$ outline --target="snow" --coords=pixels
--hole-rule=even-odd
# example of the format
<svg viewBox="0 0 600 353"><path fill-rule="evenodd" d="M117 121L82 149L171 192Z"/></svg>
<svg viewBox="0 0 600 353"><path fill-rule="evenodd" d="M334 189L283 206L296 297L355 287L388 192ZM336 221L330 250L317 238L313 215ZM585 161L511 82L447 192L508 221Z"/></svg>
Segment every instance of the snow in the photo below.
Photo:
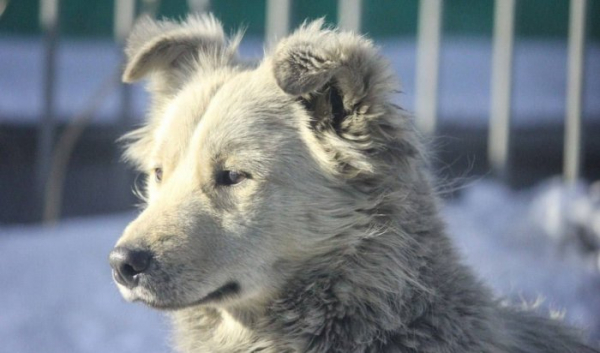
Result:
<svg viewBox="0 0 600 353"><path fill-rule="evenodd" d="M49 228L38 226L0 226L0 332L1 352L163 352L168 351L169 325L161 314L138 304L125 303L113 283L107 261L107 255L126 224L136 216L132 213L118 215L68 220ZM591 330L593 340L600 340L600 274L596 262L590 262L589 253L585 256L565 245L573 241L556 241L566 234L567 225L585 219L598 222L598 209L594 198L587 197L589 188L585 183L570 189L555 181L548 181L531 190L516 192L490 180L482 180L467 187L459 198L446 203L443 212L456 246L480 276L498 293L509 298L516 304L535 302L540 297L545 298L542 307L564 312L566 321ZM562 212L563 219L552 227L547 224L554 216L556 207L567 210L588 208L586 212Z"/></svg>
<svg viewBox="0 0 600 353"><path fill-rule="evenodd" d="M533 304L542 300L540 311L547 314L551 311L563 312L566 321L588 330L594 340L600 340L600 275L597 248L584 252L579 250L579 239L573 237L568 228L579 221L573 210L591 202L591 197L585 184L581 183L572 187L563 185L558 178L544 182L530 190L515 192L500 184L488 181L481 181L466 189L459 199L447 204L444 213L450 232L459 250L466 256L466 260L494 290L515 304ZM600 218L600 207L596 206L596 213L585 226L593 230L595 224ZM600 240L600 233L595 233L596 240ZM556 213L557 207L562 212Z"/></svg>
<svg viewBox="0 0 600 353"><path fill-rule="evenodd" d="M135 215L127 214L115 216L70 220L51 228L28 226L0 228L0 290L2 294L0 305L0 351L5 352L163 352L168 351L167 341L168 331L161 315L144 307L124 302L113 283L107 260L108 254L122 230Z"/></svg>
<svg viewBox="0 0 600 353"><path fill-rule="evenodd" d="M490 87L491 40L481 38L451 38L444 38L441 51L439 110L441 122L467 126L475 124L485 127L489 115ZM566 42L559 40L521 40L516 43L514 70L514 124L522 126L543 123L557 123L563 120L565 107L566 67ZM56 110L59 119L67 120L82 112L107 77L118 77L122 63L121 49L110 41L76 41L71 39L59 42L56 90ZM0 37L0 67L4 68L0 80L0 122L31 123L39 118L43 109L43 69L44 54L42 41L38 38ZM377 41L385 57L389 59L401 80L404 94L398 100L410 112L414 107L416 48L415 41L409 37ZM585 115L590 119L600 119L600 80L592 79L600 76L600 45L591 42L588 49L584 109ZM115 121L119 115L120 104L119 91L116 84L95 116L94 123L103 124ZM262 41L256 38L246 38L239 49L243 57L258 58L262 56ZM136 116L142 116L147 106L147 96L140 84L133 87L133 110Z"/></svg>

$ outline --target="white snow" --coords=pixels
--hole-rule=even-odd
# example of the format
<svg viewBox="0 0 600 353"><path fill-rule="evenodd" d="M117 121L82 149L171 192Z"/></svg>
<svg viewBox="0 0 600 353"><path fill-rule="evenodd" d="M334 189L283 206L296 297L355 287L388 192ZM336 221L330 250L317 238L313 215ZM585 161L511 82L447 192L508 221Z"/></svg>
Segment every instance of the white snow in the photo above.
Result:
<svg viewBox="0 0 600 353"><path fill-rule="evenodd" d="M485 126L489 117L490 88L491 42L488 38L444 38L441 53L439 108L441 122L470 126L474 124ZM527 125L563 121L565 108L566 66L566 42L559 40L521 40L516 43L514 70L514 124ZM117 76L122 66L121 49L109 41L83 41L65 40L60 42L58 54L56 93L56 110L59 119L68 120L81 113L104 80L112 75ZM4 73L0 76L0 122L32 122L40 118L43 108L43 66L44 58L43 43L37 38L0 37L0 65ZM414 40L409 37L376 41L382 48L384 56L390 60L402 83L403 95L398 98L401 105L411 112L414 106L416 47ZM589 118L600 119L600 80L593 79L600 76L600 46L596 43L590 43L587 56L584 113ZM107 98L95 116L94 123L109 123L118 119L120 106L119 90L115 89ZM262 56L262 42L256 38L245 38L240 50L242 57L258 58ZM139 84L133 88L133 111L137 117L143 116L147 105L147 95Z"/></svg>
<svg viewBox="0 0 600 353"><path fill-rule="evenodd" d="M35 226L8 227L0 228L0 315L0 352L115 352L168 352L167 338L168 331L160 314L141 306L124 302L113 283L107 261L108 254L125 225L133 218L133 214L71 220L50 228Z"/></svg>
<svg viewBox="0 0 600 353"><path fill-rule="evenodd" d="M542 299L541 313L552 311L564 312L566 321L588 330L595 340L600 340L600 274L597 261L598 251L585 253L578 250L577 239L572 239L567 227L576 221L570 211L580 205L589 201L587 194L583 194L584 187L583 183L573 188L564 186L557 178L543 183L531 190L516 192L496 182L481 181L467 188L459 199L447 204L444 211L450 234L454 239L456 245L479 275L498 293L517 304L532 304ZM600 215L596 213L587 226L592 227ZM556 217L560 219L553 228L549 222L556 221ZM562 209L560 213L554 213L557 208Z"/></svg>
<svg viewBox="0 0 600 353"><path fill-rule="evenodd" d="M130 304L123 301L112 281L107 259L107 255L126 224L136 216L133 213L65 221L50 229L37 226L0 226L0 352L99 352L168 352L169 326L161 314L138 304ZM562 252L555 239L547 235L548 227L544 228L546 211L557 205L553 193L562 193L562 185L552 182L524 192L515 192L497 183L483 180L468 187L459 198L446 204L443 211L456 245L476 271L498 293L519 304L524 300L530 303L541 297L545 299L543 307L565 312L567 321L590 330L596 340L600 339L600 275L596 268L576 253Z"/></svg>

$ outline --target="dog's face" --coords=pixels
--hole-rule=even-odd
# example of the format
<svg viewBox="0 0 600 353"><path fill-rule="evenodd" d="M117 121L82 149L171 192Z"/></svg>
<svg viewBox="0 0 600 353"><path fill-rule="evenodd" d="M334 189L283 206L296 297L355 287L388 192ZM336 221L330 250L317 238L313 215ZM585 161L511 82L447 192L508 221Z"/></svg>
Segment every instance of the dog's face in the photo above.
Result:
<svg viewBox="0 0 600 353"><path fill-rule="evenodd" d="M129 60L123 79L130 82L149 75L153 106L147 125L127 136L130 141L126 155L147 177L145 210L127 228L109 258L120 290L126 299L142 301L155 308L176 309L199 305L258 305L275 294L299 263L321 253L352 246L352 239L343 239L344 234L354 227L368 227L372 217L366 210L374 203L353 181L369 179L382 164L368 155L385 145L385 133L380 136L384 104L372 97L384 97L391 88L389 71L379 61L369 62L376 54L370 43L357 37L321 29L321 23L310 24L283 41L257 66L252 68L238 64L235 53L237 39L227 41L219 24L212 17L189 18L182 24L145 20L134 29L128 50ZM398 128L389 122L384 122L392 131Z"/></svg>

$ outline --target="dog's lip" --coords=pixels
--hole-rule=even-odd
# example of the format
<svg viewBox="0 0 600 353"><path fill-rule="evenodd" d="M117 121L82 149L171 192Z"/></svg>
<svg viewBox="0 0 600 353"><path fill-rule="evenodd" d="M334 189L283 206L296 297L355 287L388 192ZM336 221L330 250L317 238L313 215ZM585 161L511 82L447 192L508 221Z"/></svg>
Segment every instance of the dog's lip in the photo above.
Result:
<svg viewBox="0 0 600 353"><path fill-rule="evenodd" d="M189 303L164 303L154 300L147 300L140 298L135 299L135 301L140 301L153 308L161 310L166 310L170 311L183 309L191 307L211 303L235 295L240 291L240 286L238 282L234 281L230 281L200 299Z"/></svg>

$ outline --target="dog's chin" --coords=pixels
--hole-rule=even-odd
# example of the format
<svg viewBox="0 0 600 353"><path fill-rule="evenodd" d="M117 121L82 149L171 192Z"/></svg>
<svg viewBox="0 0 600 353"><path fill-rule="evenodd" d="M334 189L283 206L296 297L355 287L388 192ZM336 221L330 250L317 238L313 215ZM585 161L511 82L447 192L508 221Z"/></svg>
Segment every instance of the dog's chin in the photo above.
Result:
<svg viewBox="0 0 600 353"><path fill-rule="evenodd" d="M139 295L132 290L118 283L115 283L121 295L125 300L129 302L133 302L140 301Z"/></svg>
<svg viewBox="0 0 600 353"><path fill-rule="evenodd" d="M240 286L238 282L228 282L222 286L195 300L187 301L181 301L176 299L160 298L139 287L137 287L131 290L119 285L119 289L124 299L130 302L140 302L152 308L159 310L172 311L184 309L197 306L208 305L217 305L222 304L236 298L240 292Z"/></svg>

